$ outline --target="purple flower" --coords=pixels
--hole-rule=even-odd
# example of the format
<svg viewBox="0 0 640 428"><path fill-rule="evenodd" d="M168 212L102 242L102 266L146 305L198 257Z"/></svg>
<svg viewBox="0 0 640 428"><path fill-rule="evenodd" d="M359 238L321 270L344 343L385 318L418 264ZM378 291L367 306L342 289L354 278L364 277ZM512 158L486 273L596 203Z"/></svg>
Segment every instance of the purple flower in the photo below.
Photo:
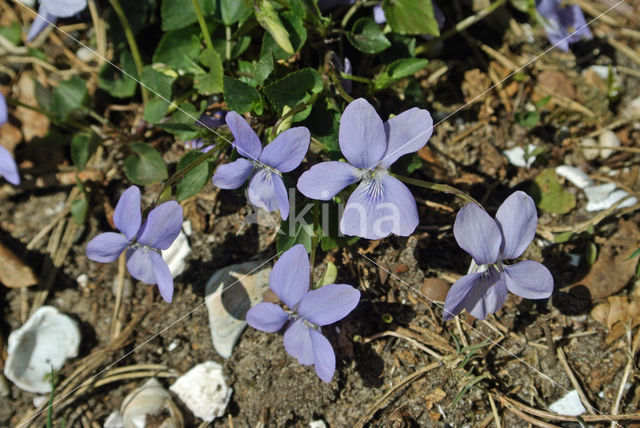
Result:
<svg viewBox="0 0 640 428"><path fill-rule="evenodd" d="M593 37L591 32L587 25L585 18L579 6L575 5L571 5L561 8L562 0L536 0L536 8L538 12L542 17L542 24L549 40L551 44L566 52L569 50L569 44L577 42L584 38L589 40Z"/></svg>
<svg viewBox="0 0 640 428"><path fill-rule="evenodd" d="M171 303L173 292L173 278L168 266L162 257L161 251L169 248L180 232L183 218L182 208L176 201L168 201L151 210L148 215L147 220L141 225L140 189L136 186L131 186L121 196L116 206L113 217L113 221L120 233L109 232L98 235L89 242L86 252L88 258L94 261L102 263L109 263L117 260L121 253L126 249L127 269L134 278L148 284L157 284L162 297L167 302Z"/></svg>
<svg viewBox="0 0 640 428"><path fill-rule="evenodd" d="M225 123L224 119L227 112L223 110L215 110L211 115L207 114L204 114L196 121L195 125L198 126L205 127L209 129L216 128L224 125ZM185 140L185 145L190 148L196 150L200 150L205 153L211 150L213 146L204 144L207 142L202 138L198 138L186 141Z"/></svg>
<svg viewBox="0 0 640 428"><path fill-rule="evenodd" d="M58 18L63 18L70 17L78 13L87 7L87 0L40 0L40 4L38 13L32 24L27 37L27 42L30 42L34 39L50 24L55 24Z"/></svg>
<svg viewBox="0 0 640 428"><path fill-rule="evenodd" d="M478 319L485 319L488 314L496 312L504 303L508 291L527 299L544 299L551 295L554 284L553 277L547 268L538 262L526 260L510 265L505 264L503 260L518 258L530 244L534 237L537 224L537 214L535 204L529 196L521 191L516 191L505 200L496 213L495 220L490 217L483 208L473 203L467 204L458 212L454 225L454 235L459 245L473 258L468 274L459 279L451 288L445 299L443 320L451 319L465 309Z"/></svg>
<svg viewBox="0 0 640 428"><path fill-rule="evenodd" d="M418 212L414 198L406 186L387 172L390 166L403 155L419 150L426 144L432 133L433 122L428 110L413 108L383 122L374 109L366 100L360 98L350 103L346 108L341 118L339 130L339 142L341 150L347 162L332 161L316 164L309 170L302 174L297 184L298 189L307 197L320 200L330 200L345 187L356 182L361 182L348 200L340 224L340 231L347 235L354 235L369 239L381 239L392 233L401 236L407 236L413 233L418 224Z"/></svg>
<svg viewBox="0 0 640 428"><path fill-rule="evenodd" d="M322 381L329 383L335 370L335 356L332 346L322 333L320 327L337 322L349 314L359 304L360 292L347 284L330 284L314 290L309 290L309 280L310 266L308 257L303 245L297 244L283 254L275 264L270 276L270 288L289 309L284 310L276 304L264 302L256 305L247 312L246 319L249 325L259 330L267 332L277 332L289 321L291 321L284 334L284 344L286 351L303 365L314 365L317 374Z"/></svg>
<svg viewBox="0 0 640 428"><path fill-rule="evenodd" d="M214 185L223 189L235 189L239 187L252 175L248 188L248 196L251 203L270 212L279 209L283 221L287 218L289 213L289 202L287 192L282 179L282 173L295 169L302 161L308 149L310 142L310 133L306 127L295 127L282 132L269 144L263 148L258 137L243 117L235 112L231 111L226 114L226 121L235 139L233 145L242 157L233 162L219 166L212 180Z"/></svg>
<svg viewBox="0 0 640 428"><path fill-rule="evenodd" d="M0 176L3 176L7 181L16 186L20 184L20 178L17 166L13 157L7 149L0 145ZM4 97L0 92L0 126L1 126L8 121L8 108Z"/></svg>

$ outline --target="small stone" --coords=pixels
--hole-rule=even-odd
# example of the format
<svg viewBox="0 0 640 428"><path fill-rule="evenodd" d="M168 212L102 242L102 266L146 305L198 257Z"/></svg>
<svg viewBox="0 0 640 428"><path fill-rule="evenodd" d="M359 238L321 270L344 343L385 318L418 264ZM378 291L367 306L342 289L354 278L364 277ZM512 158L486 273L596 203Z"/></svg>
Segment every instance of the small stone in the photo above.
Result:
<svg viewBox="0 0 640 428"><path fill-rule="evenodd" d="M449 283L443 279L434 277L432 278L425 278L421 287L421 291L424 296L430 300L435 301L441 302L445 301L446 296L450 288Z"/></svg>
<svg viewBox="0 0 640 428"><path fill-rule="evenodd" d="M186 266L186 258L192 252L186 234L182 230L176 239L168 249L162 252L162 256L169 267L173 278L178 276L183 273Z"/></svg>
<svg viewBox="0 0 640 428"><path fill-rule="evenodd" d="M577 416L583 414L586 410L581 402L577 390L572 390L560 399L551 404L549 407L550 410L558 414L570 416Z"/></svg>
<svg viewBox="0 0 640 428"><path fill-rule="evenodd" d="M617 148L621 146L621 141L613 131L608 130L599 135L599 144L601 147L612 148ZM607 149L600 149L600 156L602 159L606 159L613 154L617 150Z"/></svg>
<svg viewBox="0 0 640 428"><path fill-rule="evenodd" d="M79 286L83 288L87 287L89 280L88 275L84 273L75 278Z"/></svg>
<svg viewBox="0 0 640 428"><path fill-rule="evenodd" d="M186 373L178 378L169 389L174 392L192 413L197 417L202 419L207 422L211 422L216 418L224 415L227 406L232 395L233 389L227 386L226 379L223 373L222 366L214 361L207 361L195 366Z"/></svg>
<svg viewBox="0 0 640 428"><path fill-rule="evenodd" d="M586 208L588 212L604 210L609 208L621 199L625 198L630 195L625 191L620 189L616 189L615 183L605 183L605 184L594 186L589 186L583 189L588 201ZM617 206L620 208L624 208L632 206L637 203L637 199L635 197L631 197Z"/></svg>
<svg viewBox="0 0 640 428"><path fill-rule="evenodd" d="M583 147L582 151L584 156L588 160L592 160L596 159L599 155L600 149L592 147ZM598 142L593 138L587 137L582 140L581 144L584 146L597 146Z"/></svg>
<svg viewBox="0 0 640 428"><path fill-rule="evenodd" d="M325 428L327 427L325 422L322 420L314 420L309 423L309 428Z"/></svg>
<svg viewBox="0 0 640 428"><path fill-rule="evenodd" d="M563 165L556 167L555 171L559 175L563 177L580 189L584 189L585 187L593 185L593 180L585 173L581 170L575 167L567 165Z"/></svg>
<svg viewBox="0 0 640 428"><path fill-rule="evenodd" d="M116 410L112 412L111 412L106 419L103 425L103 428L124 428L124 425L121 413L117 410Z"/></svg>

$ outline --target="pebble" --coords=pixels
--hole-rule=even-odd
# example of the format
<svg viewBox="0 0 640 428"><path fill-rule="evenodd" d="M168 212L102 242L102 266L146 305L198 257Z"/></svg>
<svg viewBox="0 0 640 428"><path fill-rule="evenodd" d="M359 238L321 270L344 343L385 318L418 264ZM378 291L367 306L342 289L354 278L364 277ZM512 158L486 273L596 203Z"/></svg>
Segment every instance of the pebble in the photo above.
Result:
<svg viewBox="0 0 640 428"><path fill-rule="evenodd" d="M88 285L89 279L87 274L84 273L80 275L75 279L80 287L84 288Z"/></svg>
<svg viewBox="0 0 640 428"><path fill-rule="evenodd" d="M449 283L443 279L439 278L431 277L433 278L425 278L421 287L421 291L424 296L430 300L440 302L444 302L450 287Z"/></svg>
<svg viewBox="0 0 640 428"><path fill-rule="evenodd" d="M169 267L173 278L175 278L184 272L186 265L185 259L191 254L191 248L189 244L188 239L185 233L181 231L177 238L167 250L162 251L162 256Z"/></svg>
<svg viewBox="0 0 640 428"><path fill-rule="evenodd" d="M216 418L224 415L227 406L230 400L233 390L232 388L228 387L221 365L213 361L207 361L193 367L186 373L178 378L169 389L179 397L180 399L195 416L202 419L207 422L211 422Z"/></svg>
<svg viewBox="0 0 640 428"><path fill-rule="evenodd" d="M507 158L510 163L515 166L520 167L526 168L530 168L535 161L538 156L532 155L526 156L527 153L531 154L535 150L539 147L533 144L528 144L526 150L519 146L513 147L512 149L506 150L502 152Z"/></svg>
<svg viewBox="0 0 640 428"><path fill-rule="evenodd" d="M582 151L584 156L588 160L594 160L598 157L600 153L600 149L592 147L583 147ZM587 137L582 140L581 144L585 146L597 146L598 142L593 138Z"/></svg>
<svg viewBox="0 0 640 428"><path fill-rule="evenodd" d="M271 270L270 264L265 261L252 261L226 267L215 272L207 283L205 293L205 303L208 309L210 329L214 348L224 358L230 358L234 346L247 324L245 319L246 313L250 308L261 301L263 293L268 290Z"/></svg>
<svg viewBox="0 0 640 428"><path fill-rule="evenodd" d="M613 131L608 130L599 135L599 145L603 147L612 148L617 148L621 146L621 141ZM606 159L612 155L616 150L608 149L600 149L600 156L602 159Z"/></svg>
<svg viewBox="0 0 640 428"><path fill-rule="evenodd" d="M588 175L578 168L572 166L566 165L563 165L556 167L556 173L569 181L577 187L583 190L585 187L593 185L593 181Z"/></svg>
<svg viewBox="0 0 640 428"><path fill-rule="evenodd" d="M581 402L577 390L572 390L560 399L551 404L549 407L550 410L558 414L570 416L577 416L582 414L586 412L586 410Z"/></svg>
<svg viewBox="0 0 640 428"><path fill-rule="evenodd" d="M51 383L49 378L52 368L56 373L61 369L68 358L77 357L81 334L76 321L51 306L42 306L30 317L24 325L10 334L8 341L8 356L4 369L4 375L19 388L28 392L44 394L51 392Z"/></svg>
<svg viewBox="0 0 640 428"><path fill-rule="evenodd" d="M124 428L145 428L153 426L165 428L183 428L184 424L182 415L179 409L172 400L171 396L156 378L150 378L139 388L133 391L125 397L121 406L120 412L122 416L122 424ZM147 416L151 416L149 423L147 421Z"/></svg>
<svg viewBox="0 0 640 428"><path fill-rule="evenodd" d="M617 189L615 183L605 183L605 184L583 188L588 201L586 208L588 212L604 210L609 208L617 202L629 195L625 190ZM632 206L638 201L636 197L629 198L618 206L620 208L624 208Z"/></svg>

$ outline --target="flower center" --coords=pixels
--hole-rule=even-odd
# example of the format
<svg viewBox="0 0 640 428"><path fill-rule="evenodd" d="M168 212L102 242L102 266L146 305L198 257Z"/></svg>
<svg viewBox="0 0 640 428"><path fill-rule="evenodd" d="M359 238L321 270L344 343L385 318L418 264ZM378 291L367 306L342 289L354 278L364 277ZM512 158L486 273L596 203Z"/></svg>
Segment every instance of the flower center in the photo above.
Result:
<svg viewBox="0 0 640 428"><path fill-rule="evenodd" d="M480 273L484 276L488 276L494 273L500 273L504 271L505 264L500 259L496 263L490 264L484 264L478 265L473 258L467 274L474 273Z"/></svg>
<svg viewBox="0 0 640 428"><path fill-rule="evenodd" d="M259 161L252 160L253 168L256 170L262 170L262 169L266 170L272 174L278 175L278 176L282 177L282 173L278 170L277 169L263 163Z"/></svg>
<svg viewBox="0 0 640 428"><path fill-rule="evenodd" d="M153 251L159 253L157 254L162 254L160 250L138 242L134 242L129 244L128 248L135 251L138 250L149 251Z"/></svg>
<svg viewBox="0 0 640 428"><path fill-rule="evenodd" d="M364 183L366 187L365 191L367 195L371 200L376 201L382 198L383 191L382 178L388 174L388 171L384 168L379 166L374 169L357 169L356 177Z"/></svg>

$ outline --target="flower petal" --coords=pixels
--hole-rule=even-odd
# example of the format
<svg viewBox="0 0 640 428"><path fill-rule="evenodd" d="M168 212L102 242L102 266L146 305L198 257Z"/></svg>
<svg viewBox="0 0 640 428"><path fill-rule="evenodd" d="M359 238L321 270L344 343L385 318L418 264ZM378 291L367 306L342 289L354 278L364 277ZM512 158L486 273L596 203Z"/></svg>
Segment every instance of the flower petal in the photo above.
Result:
<svg viewBox="0 0 640 428"><path fill-rule="evenodd" d="M241 115L233 111L229 111L225 116L225 120L235 139L233 145L241 156L248 158L253 161L257 161L262 150L261 144L259 138L246 121Z"/></svg>
<svg viewBox="0 0 640 428"><path fill-rule="evenodd" d="M91 260L102 263L109 263L115 261L125 249L128 246L129 242L123 235L113 232L108 232L97 235L89 242L86 249L86 255Z"/></svg>
<svg viewBox="0 0 640 428"><path fill-rule="evenodd" d="M470 254L478 265L496 263L502 241L502 236L499 228L495 220L490 217L483 208L473 203L468 203L458 211L454 225L454 235L460 247Z"/></svg>
<svg viewBox="0 0 640 428"><path fill-rule="evenodd" d="M281 255L280 259L274 264L270 277L270 288L290 309L294 309L309 289L309 278L310 268L309 259L305 247L301 244L296 244Z"/></svg>
<svg viewBox="0 0 640 428"><path fill-rule="evenodd" d="M8 109L5 98L4 97L2 93L0 93L0 126L7 122L8 120Z"/></svg>
<svg viewBox="0 0 640 428"><path fill-rule="evenodd" d="M558 10L558 17L561 25L569 35L568 43L575 43L580 41L583 39L591 39L593 36L588 26L582 11L578 5L570 5Z"/></svg>
<svg viewBox="0 0 640 428"><path fill-rule="evenodd" d="M156 284L156 278L152 261L149 253L153 251L146 248L129 248L127 251L127 261L126 265L128 270L132 277L147 284Z"/></svg>
<svg viewBox="0 0 640 428"><path fill-rule="evenodd" d="M503 259L511 259L519 257L526 249L534 238L537 225L537 213L535 203L532 198L522 191L516 191L507 198L501 205L496 213L495 220L501 230L503 238L499 256Z"/></svg>
<svg viewBox="0 0 640 428"><path fill-rule="evenodd" d="M384 124L375 110L365 99L360 98L351 102L346 108L340 120L339 133L339 144L342 152L346 159L354 166L358 168L370 168L376 165L382 158L386 150L387 146L386 134L384 128Z"/></svg>
<svg viewBox="0 0 640 428"><path fill-rule="evenodd" d="M566 38L568 34L565 29L561 24L558 14L558 9L560 5L560 0L538 0L536 3L536 8L542 19L540 20L543 27L551 44L566 52L569 50L569 42Z"/></svg>
<svg viewBox="0 0 640 428"><path fill-rule="evenodd" d="M182 226L183 216L183 211L181 205L175 201L168 201L151 210L145 222L142 226L138 234L138 242L153 248L164 250L170 247L179 234Z"/></svg>
<svg viewBox="0 0 640 428"><path fill-rule="evenodd" d="M233 162L221 165L217 169L212 179L214 185L222 189L235 189L241 186L246 180L253 168L253 163L246 159L240 158Z"/></svg>
<svg viewBox="0 0 640 428"><path fill-rule="evenodd" d="M47 7L50 13L54 14L58 17L70 17L78 13L87 7L87 0L56 0L54 1L50 0L47 2L41 2L43 6Z"/></svg>
<svg viewBox="0 0 640 428"><path fill-rule="evenodd" d="M310 198L320 200L331 200L336 194L349 185L358 181L357 173L357 169L346 162L331 161L329 162L323 162L315 165L301 175L297 184L297 188L301 193Z"/></svg>
<svg viewBox="0 0 640 428"><path fill-rule="evenodd" d="M409 189L396 178L387 175L381 178L365 181L358 186L348 200L340 224L340 230L343 234L358 236L368 239L381 239L392 233L401 236L408 236L414 232L418 224L418 213L415 201Z"/></svg>
<svg viewBox="0 0 640 428"><path fill-rule="evenodd" d="M496 272L492 272L491 274L482 276L481 280L477 282L465 300L465 309L476 318L482 320L502 307L506 299L508 292L504 276Z"/></svg>
<svg viewBox="0 0 640 428"><path fill-rule="evenodd" d="M446 321L451 319L460 313L465 307L465 301L467 297L481 277L481 273L472 273L464 276L459 279L452 285L447 294L443 309L443 320Z"/></svg>
<svg viewBox="0 0 640 428"><path fill-rule="evenodd" d="M289 211L289 202L286 189L281 177L264 168L256 173L251 180L248 189L248 196L251 203L270 212L279 209L283 221L288 217Z"/></svg>
<svg viewBox="0 0 640 428"><path fill-rule="evenodd" d="M46 28L50 25L56 24L57 18L58 17L48 12L41 2L37 15L32 23L27 36L27 43L32 41Z"/></svg>
<svg viewBox="0 0 640 428"><path fill-rule="evenodd" d="M303 296L297 309L298 314L312 323L321 326L331 324L340 320L348 315L357 305L360 299L360 292L350 285L344 284L328 284L318 289L312 290L307 293Z"/></svg>
<svg viewBox="0 0 640 428"><path fill-rule="evenodd" d="M321 332L314 329L309 329L310 336L312 344L314 356L314 362L315 370L318 376L322 381L327 383L331 382L335 369L335 353L329 341Z"/></svg>
<svg viewBox="0 0 640 428"><path fill-rule="evenodd" d="M118 230L120 230L127 238L130 241L134 239L141 225L141 202L140 189L136 186L132 186L123 192L115 208L113 216L113 221Z"/></svg>
<svg viewBox="0 0 640 428"><path fill-rule="evenodd" d="M13 157L9 151L2 146L0 146L0 176L3 176L7 181L16 186L20 184L20 178L17 165Z"/></svg>
<svg viewBox="0 0 640 428"><path fill-rule="evenodd" d="M427 110L416 108L412 108L388 120L385 124L385 129L388 139L388 146L385 154L381 162L382 166L387 169L397 160L403 155L417 151L424 147L431 136L433 131L433 120L430 114Z"/></svg>
<svg viewBox="0 0 640 428"><path fill-rule="evenodd" d="M167 264L159 253L150 250L149 255L155 276L157 286L162 297L167 303L171 303L174 289L173 282L173 277Z"/></svg>
<svg viewBox="0 0 640 428"><path fill-rule="evenodd" d="M276 332L281 329L289 318L288 314L282 310L279 306L272 303L262 302L249 309L249 310L246 314L246 320L249 325L254 328L266 332Z"/></svg>
<svg viewBox="0 0 640 428"><path fill-rule="evenodd" d="M513 265L505 266L505 275L506 285L509 291L519 296L529 299L542 299L550 297L553 291L554 285L553 277L548 269L543 265L535 261L525 260Z"/></svg>
<svg viewBox="0 0 640 428"><path fill-rule="evenodd" d="M264 148L259 158L261 162L282 172L288 172L298 167L304 158L308 150L310 142L310 131L305 127L295 127L284 131L277 136L273 141Z"/></svg>
<svg viewBox="0 0 640 428"><path fill-rule="evenodd" d="M303 365L309 365L314 364L314 356L313 347L310 334L310 330L302 319L297 319L286 331L283 340L285 349L290 355L298 359L299 363Z"/></svg>

